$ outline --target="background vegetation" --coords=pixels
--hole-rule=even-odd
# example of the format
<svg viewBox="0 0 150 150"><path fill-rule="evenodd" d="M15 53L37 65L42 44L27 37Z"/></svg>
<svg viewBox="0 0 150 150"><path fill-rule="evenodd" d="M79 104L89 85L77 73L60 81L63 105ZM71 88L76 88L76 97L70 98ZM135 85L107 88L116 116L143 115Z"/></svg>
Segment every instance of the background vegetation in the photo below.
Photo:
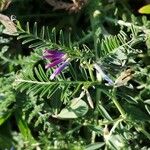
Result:
<svg viewBox="0 0 150 150"><path fill-rule="evenodd" d="M80 150L84 149L89 150L101 149L116 150L129 149L146 150L150 148L150 45L150 32L149 9L137 11L143 6L147 5L150 2L146 0L120 0L66 0L62 1L54 0L0 0L0 8L1 14L9 16L10 19L0 15L0 116L0 149L23 150L40 150L63 149L76 150ZM45 69L47 62L43 57L44 49L55 50L59 50L67 54L71 61L67 67L57 76L51 81L49 77L55 70L55 68ZM100 68L98 72L96 65ZM111 80L114 84L109 84Z"/></svg>

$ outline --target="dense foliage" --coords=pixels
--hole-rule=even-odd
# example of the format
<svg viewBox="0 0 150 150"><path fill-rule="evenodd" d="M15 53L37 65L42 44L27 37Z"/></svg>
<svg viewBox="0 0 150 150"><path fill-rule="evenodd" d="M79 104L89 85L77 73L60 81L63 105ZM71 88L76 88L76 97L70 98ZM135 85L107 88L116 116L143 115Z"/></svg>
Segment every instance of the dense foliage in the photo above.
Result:
<svg viewBox="0 0 150 150"><path fill-rule="evenodd" d="M86 150L106 149L110 150L135 149L150 149L150 54L150 26L149 15L145 16L139 13L138 9L147 4L147 1L123 0L73 0L60 1L48 0L43 1L41 0L1 0L0 3L0 74L0 149L33 150L49 150L53 149Z"/></svg>

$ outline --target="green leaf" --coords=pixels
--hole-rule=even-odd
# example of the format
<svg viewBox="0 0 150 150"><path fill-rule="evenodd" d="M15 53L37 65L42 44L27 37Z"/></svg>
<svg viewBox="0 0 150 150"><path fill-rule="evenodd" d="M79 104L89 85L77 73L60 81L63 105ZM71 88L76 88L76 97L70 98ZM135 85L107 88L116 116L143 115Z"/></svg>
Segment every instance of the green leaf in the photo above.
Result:
<svg viewBox="0 0 150 150"><path fill-rule="evenodd" d="M140 12L138 13L145 14L150 14L150 4L149 4L147 5L146 5L142 7L138 10Z"/></svg>
<svg viewBox="0 0 150 150"><path fill-rule="evenodd" d="M5 114L0 115L0 125L1 125L11 116L12 112L13 111L8 111L4 113Z"/></svg>
<svg viewBox="0 0 150 150"><path fill-rule="evenodd" d="M22 115L20 111L19 113L19 109L15 114L18 127L21 133L25 140L31 142L32 143L36 143L36 142L31 134L30 130L26 122L22 117Z"/></svg>
<svg viewBox="0 0 150 150"><path fill-rule="evenodd" d="M99 105L98 108L99 111L104 118L111 121L113 119L111 117L105 108L101 105Z"/></svg>
<svg viewBox="0 0 150 150"><path fill-rule="evenodd" d="M111 135L106 141L107 146L108 144L109 149L113 150L117 150L126 149L125 141L123 139L120 135ZM129 145L128 146L129 148Z"/></svg>
<svg viewBox="0 0 150 150"><path fill-rule="evenodd" d="M66 108L62 109L60 113L56 116L54 116L54 117L62 119L71 119L80 117L84 116L87 112L88 110L88 106L83 100L76 98L72 100L70 106L69 106Z"/></svg>
<svg viewBox="0 0 150 150"><path fill-rule="evenodd" d="M96 125L92 124L94 125L87 125L87 126L90 130L94 131L98 134L103 134L103 130L101 126Z"/></svg>
<svg viewBox="0 0 150 150"><path fill-rule="evenodd" d="M140 109L139 105L134 105L136 106L132 105L126 105L125 107L126 113L127 111L128 116L131 120L142 121L146 121L150 119L150 118L146 112L147 111L145 111L141 109Z"/></svg>
<svg viewBox="0 0 150 150"><path fill-rule="evenodd" d="M96 142L98 143L94 143L86 146L85 150L95 150L100 148L104 146L105 143L103 142Z"/></svg>

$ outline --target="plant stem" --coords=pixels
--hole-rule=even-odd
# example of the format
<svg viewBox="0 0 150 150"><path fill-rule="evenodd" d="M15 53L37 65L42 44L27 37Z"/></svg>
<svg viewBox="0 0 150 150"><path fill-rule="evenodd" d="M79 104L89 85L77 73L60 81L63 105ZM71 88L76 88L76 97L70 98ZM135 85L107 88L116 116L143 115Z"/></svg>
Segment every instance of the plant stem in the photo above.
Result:
<svg viewBox="0 0 150 150"><path fill-rule="evenodd" d="M68 135L74 134L72 133L78 130L82 127L82 124L81 124L76 127L72 129L70 127L70 130L65 134Z"/></svg>
<svg viewBox="0 0 150 150"><path fill-rule="evenodd" d="M150 140L150 132L149 134L146 130L142 129L144 128L139 125L135 125L137 130L141 132Z"/></svg>
<svg viewBox="0 0 150 150"><path fill-rule="evenodd" d="M95 119L97 125L98 123L98 106L101 96L101 90L98 88L96 91L96 104L95 115ZM94 143L95 141L96 136L96 132L94 131L92 131L91 143Z"/></svg>
<svg viewBox="0 0 150 150"><path fill-rule="evenodd" d="M91 6L89 10L90 19L91 25L94 44L95 56L95 57L96 62L99 58L98 53L98 44L100 41L101 29L102 31L101 24L101 18L100 20L101 12L98 10L100 10L101 2L100 0L90 0L89 2L89 6ZM96 91L96 97L95 101L96 103L95 105L94 120L95 123L98 124L98 107L101 96L101 92L100 88L97 88ZM94 131L92 132L91 143L94 143L95 141L96 136L96 132Z"/></svg>
<svg viewBox="0 0 150 150"><path fill-rule="evenodd" d="M101 26L101 18L100 20L101 12L99 10L100 5L100 1L98 0L93 1L91 0L91 5L92 7L90 11L89 10L90 18L91 25L94 44L95 56L96 60L99 58L98 53L98 44L100 39L101 29L102 31Z"/></svg>
<svg viewBox="0 0 150 150"><path fill-rule="evenodd" d="M122 116L117 117L119 118L114 119L111 121L99 121L99 124L100 126L105 125L113 124L118 121L120 122L124 120Z"/></svg>
<svg viewBox="0 0 150 150"><path fill-rule="evenodd" d="M112 92L112 100L115 105L119 111L122 117L125 118L126 118L126 114L124 110L120 104L117 100L116 95L116 88L114 88Z"/></svg>
<svg viewBox="0 0 150 150"><path fill-rule="evenodd" d="M139 26L132 24L134 23L126 22L122 20L113 19L108 17L105 17L106 20L112 23L122 25L120 26L132 27L132 26L137 29L143 31L145 33L150 33L150 29L148 29L144 26Z"/></svg>
<svg viewBox="0 0 150 150"><path fill-rule="evenodd" d="M87 63L87 65L89 72L90 77L93 82L95 81L92 69L93 69L90 64Z"/></svg>

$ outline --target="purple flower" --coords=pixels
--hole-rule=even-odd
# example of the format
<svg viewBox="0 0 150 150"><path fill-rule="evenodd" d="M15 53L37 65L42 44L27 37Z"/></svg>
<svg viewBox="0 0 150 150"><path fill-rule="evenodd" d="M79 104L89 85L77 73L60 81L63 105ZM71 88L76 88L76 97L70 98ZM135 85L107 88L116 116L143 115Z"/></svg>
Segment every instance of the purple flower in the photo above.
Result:
<svg viewBox="0 0 150 150"><path fill-rule="evenodd" d="M55 78L56 75L60 74L60 73L69 63L70 58L68 58L67 54L56 49L57 50L45 50L43 56L44 59L49 60L51 61L45 66L46 69L54 67L58 65L59 65L55 70L54 72L50 77L51 80Z"/></svg>

